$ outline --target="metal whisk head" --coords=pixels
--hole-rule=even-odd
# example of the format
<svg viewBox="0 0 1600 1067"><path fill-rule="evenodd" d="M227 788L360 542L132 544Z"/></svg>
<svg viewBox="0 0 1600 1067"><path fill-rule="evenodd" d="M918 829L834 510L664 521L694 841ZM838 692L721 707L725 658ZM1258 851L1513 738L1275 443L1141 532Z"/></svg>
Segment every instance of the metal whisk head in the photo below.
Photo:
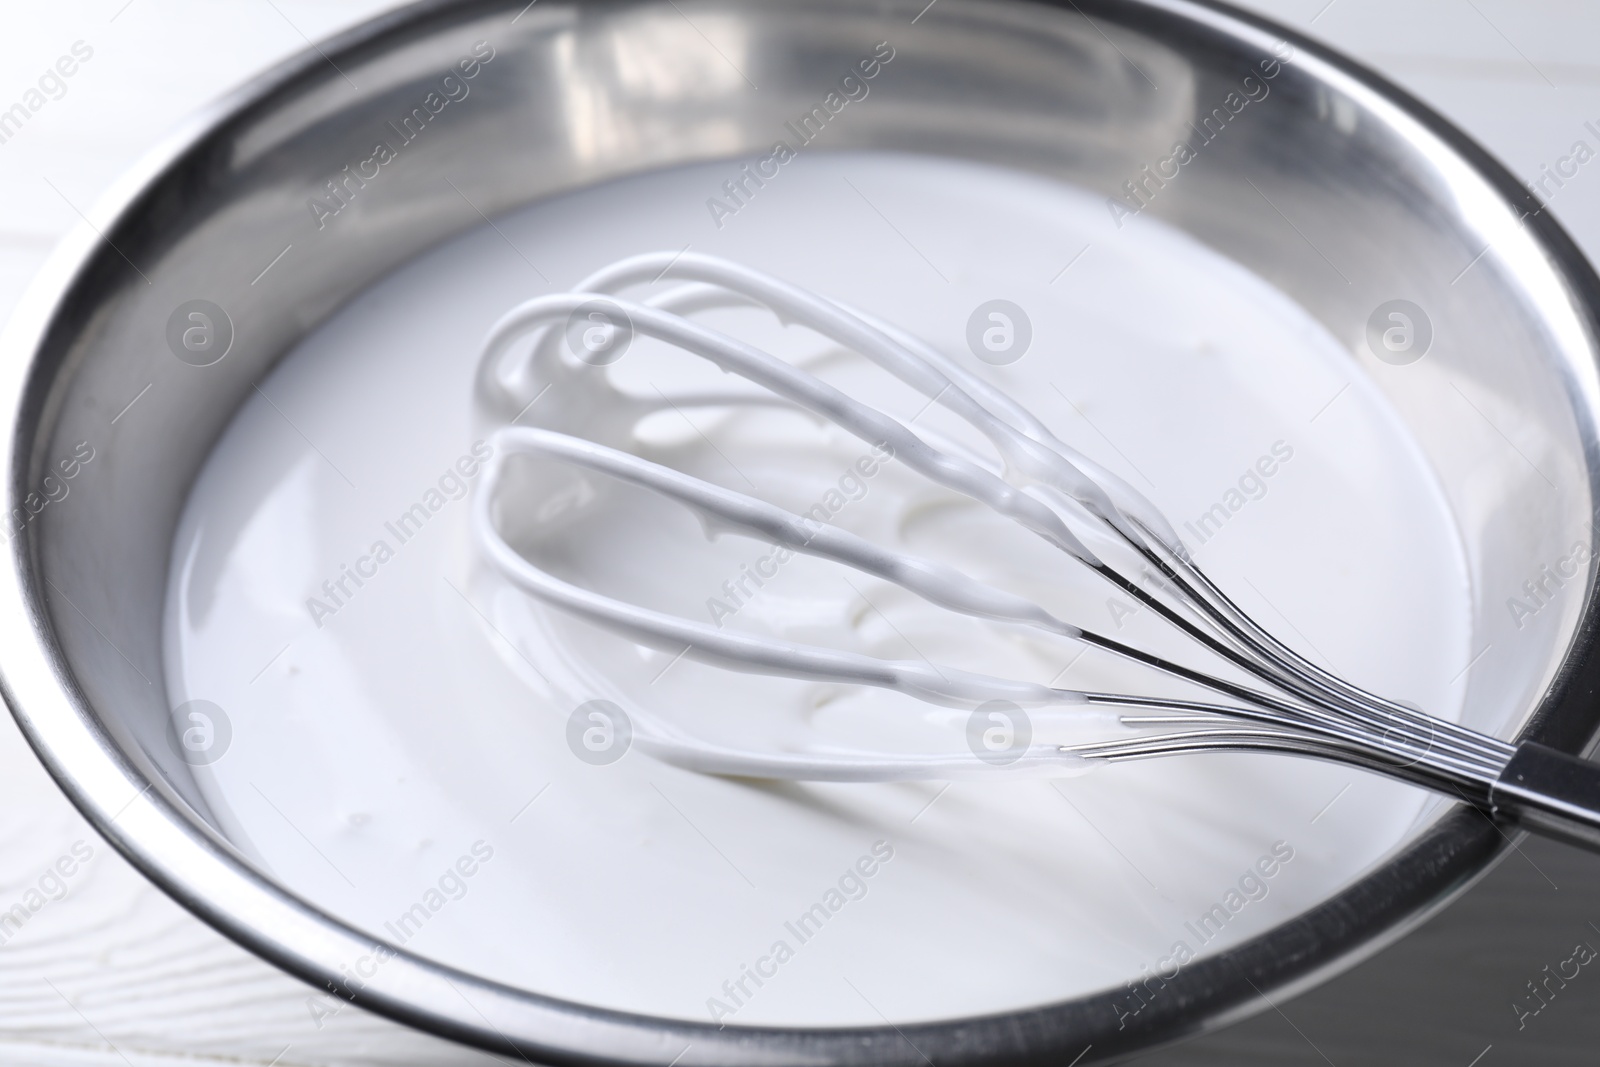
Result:
<svg viewBox="0 0 1600 1067"><path fill-rule="evenodd" d="M770 754L712 745L640 709L634 743L661 760L708 773L805 780L868 781L1073 773L1093 764L1201 751L1277 751L1344 762L1475 799L1487 797L1514 752L1512 746L1365 691L1311 663L1254 621L1200 570L1161 511L1127 482L1064 443L1022 405L903 330L840 303L729 261L687 253L651 253L616 262L581 282L573 292L530 299L501 319L485 343L477 384L481 413L496 426L493 456L474 505L474 533L484 557L505 580L541 601L651 647L734 670L891 689L946 707L973 709L998 700L1020 706L1122 709L1113 717L1129 730L1097 742L1031 746L1004 769L964 755L890 755L866 751ZM967 671L922 660L897 660L738 632L612 598L561 579L512 546L500 527L505 473L513 457L578 468L653 492L690 510L711 530L737 532L895 584L941 610L1030 628L1092 647L1207 692L1206 699L1073 690ZM646 416L665 409L726 408L753 404L795 407L836 425L933 483L969 499L1038 537L1248 679L1242 682L1180 664L1058 617L1034 601L985 583L941 562L885 548L837 527L638 456L633 431ZM699 312L734 307L759 307L875 364L982 435L1000 458L997 464L939 444L807 371L693 318ZM635 334L654 338L760 387L657 399L628 395L614 387L604 367L621 356ZM551 388L561 401L538 408L539 427L514 425ZM685 283L637 300L619 294L666 281Z"/></svg>

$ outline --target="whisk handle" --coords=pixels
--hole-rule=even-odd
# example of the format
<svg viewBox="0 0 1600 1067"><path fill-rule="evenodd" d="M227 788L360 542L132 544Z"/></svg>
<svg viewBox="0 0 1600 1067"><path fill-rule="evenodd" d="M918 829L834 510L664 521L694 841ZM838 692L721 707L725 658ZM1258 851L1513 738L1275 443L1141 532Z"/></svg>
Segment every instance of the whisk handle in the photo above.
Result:
<svg viewBox="0 0 1600 1067"><path fill-rule="evenodd" d="M1600 852L1600 764L1576 757L1531 741L1520 745L1490 791L1489 799L1494 811L1506 814L1531 832Z"/></svg>

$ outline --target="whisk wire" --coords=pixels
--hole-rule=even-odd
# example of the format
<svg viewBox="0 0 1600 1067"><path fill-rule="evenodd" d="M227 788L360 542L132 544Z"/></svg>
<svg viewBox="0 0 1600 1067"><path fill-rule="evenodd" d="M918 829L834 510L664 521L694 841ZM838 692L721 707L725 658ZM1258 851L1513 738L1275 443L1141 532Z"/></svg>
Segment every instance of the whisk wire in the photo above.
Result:
<svg viewBox="0 0 1600 1067"><path fill-rule="evenodd" d="M480 398L503 421L543 378L617 400L612 429L666 404L698 406L783 405L810 411L892 456L935 484L975 500L1054 546L1269 692L1170 661L1062 620L1026 598L1001 591L943 564L880 548L862 538L600 443L546 428L501 429L475 512L477 533L493 565L525 592L647 644L677 650L728 668L886 687L952 707L1005 698L1026 706L1083 705L1159 709L1165 714L1120 717L1127 728L1190 726L1187 730L1030 750L1026 768L1063 770L1082 760L1113 761L1199 751L1279 751L1342 760L1408 780L1485 792L1505 768L1512 746L1368 692L1309 661L1260 625L1203 572L1158 508L1123 479L1065 444L1021 404L903 329L756 271L702 254L654 253L611 264L584 280L577 292L534 298L509 313L489 334L479 378ZM1174 698L1064 690L916 661L898 661L730 632L599 595L553 577L512 548L496 527L495 485L512 455L567 462L653 491L696 511L710 527L768 539L906 588L927 602L969 616L1031 627L1091 646L1238 702L1226 705ZM982 434L1000 455L1002 471L932 444L900 421L859 401L809 372L685 315L738 305L760 308L859 354ZM602 299L638 332L705 359L766 392L708 391L658 403L617 394L601 368L572 366L559 350L557 322ZM950 775L950 760L938 756L889 758L860 753L795 758L721 749L663 725L649 741L659 756L712 772L867 781ZM1153 589L1089 547L1068 523L1088 522L1138 560ZM689 283L640 301L616 295L623 289L670 279ZM533 332L532 353L507 366L514 343Z"/></svg>

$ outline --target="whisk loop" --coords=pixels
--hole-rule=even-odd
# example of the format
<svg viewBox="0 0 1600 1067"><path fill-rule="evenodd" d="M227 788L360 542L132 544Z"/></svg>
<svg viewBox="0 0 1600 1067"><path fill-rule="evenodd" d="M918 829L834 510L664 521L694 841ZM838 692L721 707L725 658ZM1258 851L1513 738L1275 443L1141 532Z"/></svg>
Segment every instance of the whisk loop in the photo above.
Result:
<svg viewBox="0 0 1600 1067"><path fill-rule="evenodd" d="M1517 748L1366 691L1312 664L1257 623L1201 571L1161 511L1130 484L1061 441L1020 403L897 326L739 264L705 255L662 252L632 257L602 268L568 293L532 298L501 318L485 343L477 384L481 413L502 428L474 507L475 537L493 569L528 595L651 647L730 669L897 690L933 704L968 709L999 699L1025 708L1070 707L1089 717L1098 709L1130 732L1095 742L1028 746L1003 768L963 755L886 755L860 751L771 754L714 746L642 711L636 738L650 755L707 773L807 780L874 781L1078 773L1092 764L1205 751L1275 751L1341 761L1486 803ZM1031 629L1089 646L1211 692L1217 701L1063 689L916 660L894 660L732 631L619 600L559 579L511 546L497 525L497 503L506 464L532 460L583 469L648 491L691 510L710 530L740 533L892 583L942 610ZM1028 598L998 589L942 562L885 548L844 530L654 462L632 452L634 426L656 410L776 404L811 411L930 481L975 502L1039 537L1247 677L1248 684L1185 666L1054 615ZM942 446L799 367L690 317L703 311L758 307L867 359L983 435L1001 460L998 469ZM621 393L599 366L637 335L652 337L760 387L654 399ZM560 387L563 402L539 409L539 426L512 425L546 389ZM1091 550L1078 530L1130 557L1133 567ZM574 315L591 348L562 348ZM674 286L642 300L622 294L665 282Z"/></svg>

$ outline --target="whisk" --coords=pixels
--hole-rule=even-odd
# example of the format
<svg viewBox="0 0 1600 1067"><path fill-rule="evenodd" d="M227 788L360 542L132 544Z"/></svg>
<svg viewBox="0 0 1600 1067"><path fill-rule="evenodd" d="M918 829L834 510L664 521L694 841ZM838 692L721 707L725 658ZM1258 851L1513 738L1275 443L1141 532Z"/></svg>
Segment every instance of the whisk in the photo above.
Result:
<svg viewBox="0 0 1600 1067"><path fill-rule="evenodd" d="M485 342L475 388L481 413L498 427L489 464L474 503L473 528L482 555L505 580L536 599L649 647L733 670L890 689L954 709L1099 707L1128 730L1107 740L1027 746L1003 763L961 754L908 755L850 751L766 753L712 744L638 708L633 743L656 758L703 773L798 780L879 781L1077 773L1098 763L1215 751L1275 751L1354 765L1455 797L1544 833L1600 850L1600 773L1595 766L1536 743L1509 744L1362 689L1310 662L1255 621L1202 571L1156 506L1119 476L1064 443L1022 405L909 332L857 309L730 261L700 254L660 252L619 260L583 280L573 291L530 299L500 319ZM1065 689L917 660L898 660L733 631L619 600L561 579L510 545L499 526L506 466L516 458L578 467L649 491L691 510L712 530L744 534L896 584L942 610L1027 627L1074 641L1209 692L1205 700ZM1236 681L1183 665L1061 618L1029 599L995 587L939 561L887 549L850 532L659 464L628 450L640 420L664 409L727 408L752 404L788 405L827 420L930 481L979 504L1042 540L1250 680ZM1000 459L998 465L931 441L808 371L690 317L707 310L760 308L870 361L986 438ZM654 338L762 388L656 399L627 395L612 385L605 366L620 359L636 334ZM513 425L553 387L561 401L540 407L539 426ZM664 282L675 286L641 300L620 294ZM1117 550L1093 552L1074 529Z"/></svg>

